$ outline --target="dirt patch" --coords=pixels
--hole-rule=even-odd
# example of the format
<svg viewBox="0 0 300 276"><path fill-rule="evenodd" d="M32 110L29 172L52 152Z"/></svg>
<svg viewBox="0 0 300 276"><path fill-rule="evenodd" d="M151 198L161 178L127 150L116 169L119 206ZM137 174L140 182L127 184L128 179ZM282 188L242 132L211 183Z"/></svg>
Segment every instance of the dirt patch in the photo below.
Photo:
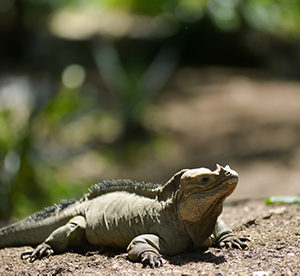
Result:
<svg viewBox="0 0 300 276"><path fill-rule="evenodd" d="M165 258L164 267L157 269L143 268L141 264L127 261L125 252L118 252L106 251L101 253L96 251L90 251L86 253L78 253L70 252L31 263L20 259L20 254L27 247L0 249L0 275L74 275L88 274L99 275L128 274L151 275L197 275L226 275L230 274L249 275L271 275L276 274L299 275L300 271L300 205L274 205L266 206L261 200L246 200L244 201L230 201L224 206L223 218L236 232L240 236L250 236L251 241L247 250L209 248L206 252L197 251Z"/></svg>

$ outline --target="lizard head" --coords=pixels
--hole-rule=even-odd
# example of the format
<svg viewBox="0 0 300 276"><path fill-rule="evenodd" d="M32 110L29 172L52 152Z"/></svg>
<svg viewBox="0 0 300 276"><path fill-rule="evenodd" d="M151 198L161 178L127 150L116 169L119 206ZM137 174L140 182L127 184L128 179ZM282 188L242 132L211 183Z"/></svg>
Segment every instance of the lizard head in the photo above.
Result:
<svg viewBox="0 0 300 276"><path fill-rule="evenodd" d="M183 171L180 177L179 189L177 199L178 209L180 218L192 222L199 221L203 216L210 215L219 215L222 209L223 202L227 196L231 194L235 188L238 182L238 176L237 172L231 169L228 165L224 167L217 165L216 171L212 171L206 168L191 169Z"/></svg>

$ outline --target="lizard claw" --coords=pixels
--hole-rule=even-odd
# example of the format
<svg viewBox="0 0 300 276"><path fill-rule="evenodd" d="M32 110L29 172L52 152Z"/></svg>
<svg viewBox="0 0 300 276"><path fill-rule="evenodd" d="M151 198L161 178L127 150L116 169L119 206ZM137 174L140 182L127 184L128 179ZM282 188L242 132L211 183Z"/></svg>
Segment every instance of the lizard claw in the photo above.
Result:
<svg viewBox="0 0 300 276"><path fill-rule="evenodd" d="M50 245L46 244L47 243L43 243L39 245L35 248L36 249L26 251L21 254L21 259L29 259L30 262L34 262L35 260L40 259L44 257L48 257L54 253L54 252Z"/></svg>
<svg viewBox="0 0 300 276"><path fill-rule="evenodd" d="M241 250L248 248L248 243L247 245L246 241L250 241L250 239L245 237L246 238L239 238L235 236L230 236L222 240L219 244L220 247L224 247L232 249L233 248L237 248Z"/></svg>
<svg viewBox="0 0 300 276"><path fill-rule="evenodd" d="M160 256L153 252L149 251L141 254L141 262L143 265L143 267L146 267L148 265L152 268L158 267L157 268L162 266L163 264L163 260Z"/></svg>

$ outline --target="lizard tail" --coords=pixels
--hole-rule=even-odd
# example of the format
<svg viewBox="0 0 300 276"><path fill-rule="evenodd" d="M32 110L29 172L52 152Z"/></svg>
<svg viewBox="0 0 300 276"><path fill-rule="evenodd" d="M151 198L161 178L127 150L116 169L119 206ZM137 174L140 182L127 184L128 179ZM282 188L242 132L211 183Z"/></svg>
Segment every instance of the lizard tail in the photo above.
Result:
<svg viewBox="0 0 300 276"><path fill-rule="evenodd" d="M61 226L65 224L73 217L77 215L79 208L76 208L75 204L81 204L77 201L73 200L63 201L60 204L45 208L43 211L40 211L20 221L10 225L0 228L0 248L16 246L29 245L34 246L41 243L56 229Z"/></svg>

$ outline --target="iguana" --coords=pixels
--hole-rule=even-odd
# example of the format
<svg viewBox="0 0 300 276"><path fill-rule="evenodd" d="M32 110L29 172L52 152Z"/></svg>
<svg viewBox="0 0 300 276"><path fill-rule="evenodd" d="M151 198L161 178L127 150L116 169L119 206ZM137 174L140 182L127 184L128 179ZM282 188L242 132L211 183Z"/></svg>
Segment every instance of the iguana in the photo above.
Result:
<svg viewBox="0 0 300 276"><path fill-rule="evenodd" d="M16 223L7 226L0 229L0 248L26 245L37 246L36 248L22 253L21 258L27 258L31 261L52 255L54 253L63 252L73 247L81 248L87 244L99 247L127 248L128 259L132 261L138 261L151 267L159 267L164 263L161 255L173 255L188 251L194 248L205 248L212 245L223 247L235 247L241 249L247 248L246 239L236 237L232 230L219 218L225 198L232 193L238 182L238 174L228 166L224 167L218 165L214 172L206 168L190 169L185 169L178 172L164 185L140 183L128 180L106 181L92 186L88 194L84 195L80 200L64 201L57 205L50 207Z"/></svg>

